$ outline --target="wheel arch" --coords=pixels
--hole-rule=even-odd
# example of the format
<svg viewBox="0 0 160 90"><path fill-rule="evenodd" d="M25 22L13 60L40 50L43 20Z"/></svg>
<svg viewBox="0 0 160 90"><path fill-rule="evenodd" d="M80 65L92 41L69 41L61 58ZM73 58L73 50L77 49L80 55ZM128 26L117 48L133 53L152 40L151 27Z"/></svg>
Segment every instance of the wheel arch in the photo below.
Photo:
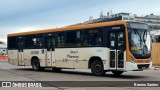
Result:
<svg viewBox="0 0 160 90"><path fill-rule="evenodd" d="M39 60L40 59L36 56L33 56L31 59L31 66L33 61L35 59Z"/></svg>
<svg viewBox="0 0 160 90"><path fill-rule="evenodd" d="M91 56L88 62L88 69L92 68L91 67L91 65L94 61L98 60L102 62L102 59L98 56L93 56L92 58Z"/></svg>

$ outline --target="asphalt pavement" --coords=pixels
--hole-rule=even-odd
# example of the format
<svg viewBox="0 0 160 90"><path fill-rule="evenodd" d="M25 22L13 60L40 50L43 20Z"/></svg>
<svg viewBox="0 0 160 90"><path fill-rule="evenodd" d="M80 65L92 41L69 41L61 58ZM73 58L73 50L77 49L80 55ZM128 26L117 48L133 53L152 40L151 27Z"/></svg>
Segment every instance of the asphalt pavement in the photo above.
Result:
<svg viewBox="0 0 160 90"><path fill-rule="evenodd" d="M154 68L150 70L138 71L131 71L123 73L121 76L115 76L110 72L106 72L106 75L104 76L94 76L92 75L90 70L76 69L62 69L62 71L60 72L54 72L49 68L48 68L44 71L33 71L31 67L29 66L23 67L25 66L15 66L8 64L7 60L0 60L0 81L6 82L9 81L17 82L15 81L24 82L28 81L33 82L42 82L42 84L47 86L48 84L48 87L40 87L34 88L36 87L29 88L31 90L73 90L113 90L117 89L128 90L151 90L151 89L158 90L160 89L159 87L127 87L129 86L118 87L118 85L117 81L122 82L128 82L133 81L131 82L141 81L145 81L149 82L152 81L156 81L154 82L160 81L160 70L158 69L155 70ZM84 87L80 87L76 86L76 87L71 85L72 84L74 85L73 81L78 81L79 84L80 80L82 84L85 85L85 84L88 80L90 84L93 85L95 85L91 83L98 83L94 81L102 82L100 81L110 83L111 86L106 86ZM49 82L49 81L53 82L54 80L54 83L59 81L63 84L65 83L63 82L67 82L73 87L67 87L53 86L46 83L44 82ZM15 88L1 87L0 86L0 90L9 90L7 89L16 90L22 90L22 86L21 88L13 87ZM28 88L23 88L23 90L28 90L29 89ZM115 83L113 82L111 81L115 81Z"/></svg>

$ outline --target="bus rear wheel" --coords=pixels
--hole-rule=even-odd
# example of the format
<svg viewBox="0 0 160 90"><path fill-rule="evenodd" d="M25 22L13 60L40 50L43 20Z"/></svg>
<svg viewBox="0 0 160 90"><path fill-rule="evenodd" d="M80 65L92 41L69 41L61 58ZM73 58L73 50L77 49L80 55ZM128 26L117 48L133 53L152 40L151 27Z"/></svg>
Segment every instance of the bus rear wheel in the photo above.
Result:
<svg viewBox="0 0 160 90"><path fill-rule="evenodd" d="M94 61L91 65L91 68L92 74L96 76L100 76L105 75L106 71L105 72L104 67L102 62L103 61L98 60Z"/></svg>
<svg viewBox="0 0 160 90"><path fill-rule="evenodd" d="M31 62L33 70L38 71L44 70L44 68L40 67L40 63L38 59L33 59L32 64Z"/></svg>
<svg viewBox="0 0 160 90"><path fill-rule="evenodd" d="M119 76L124 72L122 71L112 71L112 72L115 76Z"/></svg>

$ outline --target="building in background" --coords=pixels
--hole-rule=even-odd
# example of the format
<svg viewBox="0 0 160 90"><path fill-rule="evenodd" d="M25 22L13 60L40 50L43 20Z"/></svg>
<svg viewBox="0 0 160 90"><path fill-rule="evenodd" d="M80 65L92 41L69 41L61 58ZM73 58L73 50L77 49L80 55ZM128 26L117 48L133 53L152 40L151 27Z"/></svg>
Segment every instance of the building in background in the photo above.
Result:
<svg viewBox="0 0 160 90"><path fill-rule="evenodd" d="M103 13L100 14L100 18L95 19L94 20L92 16L89 17L89 20L82 23L74 24L69 26L81 25L88 24L96 23L105 22L111 21L124 20L135 20L135 17L129 13L125 13L121 12L123 13L112 14L110 15L108 11L107 15L103 15Z"/></svg>
<svg viewBox="0 0 160 90"><path fill-rule="evenodd" d="M151 31L151 35L153 35L159 33L160 33L160 16L152 14L143 16L139 16L135 14L127 13L122 12L122 13L113 14L111 13L110 15L108 11L107 15L103 15L103 13L100 14L100 18L96 19L92 19L94 18L91 16L88 21L86 21L82 23L75 24L73 25L78 25L89 24L94 23L105 22L109 21L124 20L133 20L147 23L148 24ZM71 26L73 26L72 24Z"/></svg>
<svg viewBox="0 0 160 90"><path fill-rule="evenodd" d="M135 16L135 20L138 21L144 22L148 24L151 30L151 34L153 35L159 33L160 33L160 16L152 14L144 16Z"/></svg>

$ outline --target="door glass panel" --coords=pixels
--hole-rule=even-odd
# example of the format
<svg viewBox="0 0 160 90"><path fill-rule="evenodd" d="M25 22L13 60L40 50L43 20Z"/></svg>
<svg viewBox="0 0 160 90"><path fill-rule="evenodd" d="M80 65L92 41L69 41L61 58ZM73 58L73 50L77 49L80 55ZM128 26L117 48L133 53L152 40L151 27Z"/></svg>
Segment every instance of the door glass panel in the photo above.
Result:
<svg viewBox="0 0 160 90"><path fill-rule="evenodd" d="M116 49L116 34L114 33L110 33L110 49Z"/></svg>
<svg viewBox="0 0 160 90"><path fill-rule="evenodd" d="M23 41L21 40L19 40L18 45L18 50L19 52L23 52Z"/></svg>
<svg viewBox="0 0 160 90"><path fill-rule="evenodd" d="M124 58L123 57L124 55L122 50L118 51L117 52L118 56L117 54L118 62L118 68L123 68L124 66Z"/></svg>
<svg viewBox="0 0 160 90"><path fill-rule="evenodd" d="M47 51L50 51L51 43L50 39L48 37L47 42Z"/></svg>
<svg viewBox="0 0 160 90"><path fill-rule="evenodd" d="M124 50L125 48L125 46L124 39L125 41L124 34L123 32L119 32L118 35L118 49L120 50Z"/></svg>
<svg viewBox="0 0 160 90"><path fill-rule="evenodd" d="M110 66L111 68L115 68L116 62L115 63L116 52L114 51L110 51Z"/></svg>
<svg viewBox="0 0 160 90"><path fill-rule="evenodd" d="M47 51L54 51L55 42L54 38L47 38Z"/></svg>

